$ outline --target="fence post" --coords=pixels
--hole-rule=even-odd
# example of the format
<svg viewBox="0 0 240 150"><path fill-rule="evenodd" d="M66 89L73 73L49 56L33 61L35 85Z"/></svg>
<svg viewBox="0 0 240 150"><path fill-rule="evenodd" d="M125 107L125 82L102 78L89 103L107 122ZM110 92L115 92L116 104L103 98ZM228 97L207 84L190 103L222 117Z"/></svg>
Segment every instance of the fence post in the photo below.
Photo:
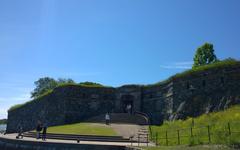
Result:
<svg viewBox="0 0 240 150"><path fill-rule="evenodd" d="M211 139L210 130L210 126L208 125L207 127L208 131L208 135L209 143L211 143Z"/></svg>
<svg viewBox="0 0 240 150"><path fill-rule="evenodd" d="M140 144L140 142L139 144L140 140L140 134L138 134L138 148Z"/></svg>
<svg viewBox="0 0 240 150"><path fill-rule="evenodd" d="M168 134L166 130L166 144L168 147Z"/></svg>
<svg viewBox="0 0 240 150"><path fill-rule="evenodd" d="M191 138L193 136L193 132L192 127L190 128Z"/></svg>
<svg viewBox="0 0 240 150"><path fill-rule="evenodd" d="M133 146L133 137L129 138L131 139L131 146Z"/></svg>
<svg viewBox="0 0 240 150"><path fill-rule="evenodd" d="M148 136L150 135L146 134L147 136L147 146L148 148L148 143L149 141Z"/></svg>
<svg viewBox="0 0 240 150"><path fill-rule="evenodd" d="M158 132L157 131L155 137L156 147L158 144Z"/></svg>
<svg viewBox="0 0 240 150"><path fill-rule="evenodd" d="M228 130L230 136L231 134L230 121L229 123L228 121Z"/></svg>
<svg viewBox="0 0 240 150"><path fill-rule="evenodd" d="M178 145L180 145L180 141L179 130L177 130L178 140Z"/></svg>

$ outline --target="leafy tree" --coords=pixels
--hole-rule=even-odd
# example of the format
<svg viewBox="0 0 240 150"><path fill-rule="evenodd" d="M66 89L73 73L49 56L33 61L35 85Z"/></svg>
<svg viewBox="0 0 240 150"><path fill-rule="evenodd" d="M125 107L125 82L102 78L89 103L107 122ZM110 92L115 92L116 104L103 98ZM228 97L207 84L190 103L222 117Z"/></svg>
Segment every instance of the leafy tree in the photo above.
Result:
<svg viewBox="0 0 240 150"><path fill-rule="evenodd" d="M198 48L194 57L194 61L193 68L197 68L196 67L204 65L213 63L217 61L218 61L218 60L215 54L214 53L213 44L207 43L205 43L205 44Z"/></svg>
<svg viewBox="0 0 240 150"><path fill-rule="evenodd" d="M58 85L57 81L56 81L52 78L48 77L44 77L42 78L41 78L34 82L34 83L36 87L31 94L31 97L34 98L35 98L41 95L50 90L54 89Z"/></svg>
<svg viewBox="0 0 240 150"><path fill-rule="evenodd" d="M73 80L69 78L67 79L63 78L59 78L57 82L59 83L57 84L66 84L70 83L71 84L75 84L74 80Z"/></svg>
<svg viewBox="0 0 240 150"><path fill-rule="evenodd" d="M31 91L31 96L32 98L36 98L45 93L49 91L49 90L53 90L56 87L61 84L74 83L72 84L76 83L71 79L68 79L60 78L57 80L54 79L49 77L44 77L34 82L34 83L36 87L33 91L32 93Z"/></svg>
<svg viewBox="0 0 240 150"><path fill-rule="evenodd" d="M7 124L7 119L0 119L0 125L3 124Z"/></svg>

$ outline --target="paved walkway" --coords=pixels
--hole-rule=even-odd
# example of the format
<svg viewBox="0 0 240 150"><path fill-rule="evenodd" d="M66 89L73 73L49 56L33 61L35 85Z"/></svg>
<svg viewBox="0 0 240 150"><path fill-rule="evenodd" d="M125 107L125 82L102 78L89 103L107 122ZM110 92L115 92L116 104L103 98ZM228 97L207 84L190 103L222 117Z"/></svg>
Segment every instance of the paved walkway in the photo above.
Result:
<svg viewBox="0 0 240 150"><path fill-rule="evenodd" d="M106 123L91 123L91 125L99 126L104 127L110 127L120 136L121 136L125 138L130 138L128 137L133 136L137 134L140 129L145 128L147 131L148 127L149 126L141 125L133 124L129 124L123 123L125 124L117 123L112 123L109 125L104 124Z"/></svg>
<svg viewBox="0 0 240 150"><path fill-rule="evenodd" d="M144 129L148 130L148 126L139 125L133 124L125 124L113 123L109 125L107 125L100 123L92 123L92 124L100 126L109 127L110 127L120 136L125 137L123 138L128 138L132 136L137 135L138 131L143 128L146 128Z"/></svg>
<svg viewBox="0 0 240 150"><path fill-rule="evenodd" d="M123 123L125 124L117 123L112 123L109 125L104 124L106 123L91 123L92 125L104 127L111 127L117 134L117 135L121 136L125 138L129 138L130 137L135 136L136 139L138 133L139 133L140 130L144 128L147 132L148 130L148 126L146 125L129 124Z"/></svg>
<svg viewBox="0 0 240 150"><path fill-rule="evenodd" d="M74 140L62 140L48 139L45 141L40 140L40 139L38 140L34 138L31 138L25 137L22 139L16 139L17 134L5 134L7 135L0 134L0 138L10 139L15 140L32 141L33 142L40 142L57 143L62 143L75 144L79 144L80 143L76 143L78 142ZM86 144L101 145L110 145L127 146L146 146L148 145L146 143L139 143L140 144L138 145L138 143L133 143L131 144L132 143L116 142L106 142L90 141L81 141L80 144ZM150 143L148 144L150 146L154 146L154 144Z"/></svg>

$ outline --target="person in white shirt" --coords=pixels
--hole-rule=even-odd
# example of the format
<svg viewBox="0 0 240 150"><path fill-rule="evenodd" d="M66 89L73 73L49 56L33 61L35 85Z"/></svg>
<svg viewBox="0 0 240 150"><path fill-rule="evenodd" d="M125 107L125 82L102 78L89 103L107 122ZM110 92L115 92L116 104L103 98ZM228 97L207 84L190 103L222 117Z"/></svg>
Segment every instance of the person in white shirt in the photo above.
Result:
<svg viewBox="0 0 240 150"><path fill-rule="evenodd" d="M131 104L128 104L126 110L127 108L127 111L130 115L132 113L131 110L132 107Z"/></svg>
<svg viewBox="0 0 240 150"><path fill-rule="evenodd" d="M110 123L110 117L109 113L106 113L105 116L106 125L109 125Z"/></svg>

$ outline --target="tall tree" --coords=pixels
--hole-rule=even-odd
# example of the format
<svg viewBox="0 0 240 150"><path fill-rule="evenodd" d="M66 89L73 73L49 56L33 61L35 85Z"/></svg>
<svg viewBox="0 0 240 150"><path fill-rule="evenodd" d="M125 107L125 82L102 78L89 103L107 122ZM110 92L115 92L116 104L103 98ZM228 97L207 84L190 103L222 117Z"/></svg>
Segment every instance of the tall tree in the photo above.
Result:
<svg viewBox="0 0 240 150"><path fill-rule="evenodd" d="M218 61L218 60L215 54L214 53L213 44L207 43L205 43L205 44L198 48L196 52L194 57L194 61L193 68L197 68L196 67L208 64L213 63L217 61Z"/></svg>
<svg viewBox="0 0 240 150"><path fill-rule="evenodd" d="M36 86L34 90L31 92L31 96L32 98L36 98L41 95L49 91L50 90L54 89L56 87L61 84L65 84L70 83L75 84L74 80L70 79L71 78L66 79L64 78L60 78L57 80L56 80L53 78L48 77L44 77L42 78L41 78L34 82L35 86Z"/></svg>
<svg viewBox="0 0 240 150"><path fill-rule="evenodd" d="M48 77L45 77L41 78L34 82L34 83L36 87L33 91L32 93L31 91L31 97L34 98L35 98L41 95L50 90L55 88L55 86L56 88L58 84L57 81L52 78Z"/></svg>
<svg viewBox="0 0 240 150"><path fill-rule="evenodd" d="M63 78L59 78L57 82L59 84L66 84L70 83L71 84L75 84L74 80L73 80L69 78L67 79Z"/></svg>

